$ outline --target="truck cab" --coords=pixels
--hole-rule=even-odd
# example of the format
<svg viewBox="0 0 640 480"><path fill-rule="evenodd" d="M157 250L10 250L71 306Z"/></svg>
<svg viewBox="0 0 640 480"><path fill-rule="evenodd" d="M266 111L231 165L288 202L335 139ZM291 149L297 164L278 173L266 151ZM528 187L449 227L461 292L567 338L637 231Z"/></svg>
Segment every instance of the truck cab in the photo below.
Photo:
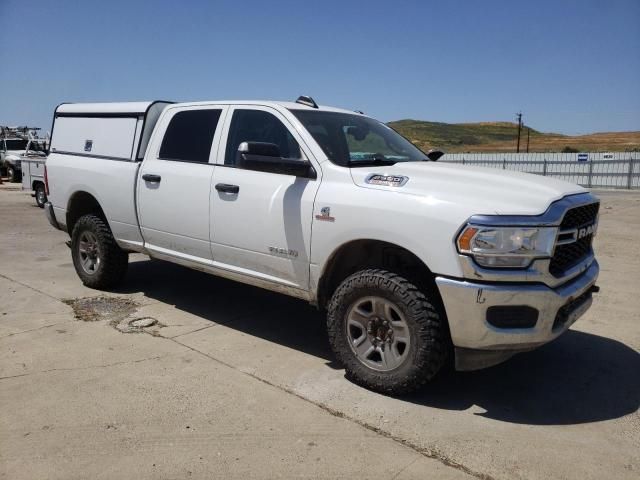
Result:
<svg viewBox="0 0 640 480"><path fill-rule="evenodd" d="M392 394L411 391L434 377L451 356L458 369L469 370L497 364L515 354L535 348L561 335L589 307L599 268L591 244L597 228L598 200L582 187L544 177L439 163L384 124L359 112L318 105L308 96L294 102L230 101L180 103L148 102L110 104L63 104L56 109L47 172L49 202L44 209L52 225L70 233L73 263L80 278L89 287L109 289L124 279L128 253L135 252L307 300L326 312L330 343L349 378L368 388Z"/></svg>

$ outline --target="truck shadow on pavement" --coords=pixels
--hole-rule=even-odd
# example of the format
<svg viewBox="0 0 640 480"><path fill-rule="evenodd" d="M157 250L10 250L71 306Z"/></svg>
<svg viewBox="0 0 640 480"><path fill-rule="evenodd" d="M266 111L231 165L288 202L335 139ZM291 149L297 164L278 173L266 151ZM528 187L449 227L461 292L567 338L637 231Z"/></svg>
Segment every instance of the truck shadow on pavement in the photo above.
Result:
<svg viewBox="0 0 640 480"><path fill-rule="evenodd" d="M505 422L536 425L563 425L587 423L612 419L636 412L640 405L640 354L623 343L604 337L574 330L570 330L556 340L534 351L517 355L504 363L488 369L471 372L448 372L438 377L423 390L402 399L406 401L435 408L451 410L464 410L476 405L486 411L477 415Z"/></svg>
<svg viewBox="0 0 640 480"><path fill-rule="evenodd" d="M147 297L172 305L176 308L210 321L274 343L307 353L326 360L330 367L341 368L335 363L329 346L323 317L316 308L304 301L273 292L228 280L167 262L152 261L130 261L126 279L119 291L123 293L143 292Z"/></svg>
<svg viewBox="0 0 640 480"><path fill-rule="evenodd" d="M505 363L491 368L474 372L445 371L420 391L395 400L440 409L462 411L476 405L486 411L477 415L505 422L536 425L564 425L594 422L618 418L637 411L640 405L640 353L620 342L597 335L571 330L555 341L533 352L517 355ZM257 288L230 281L168 263L156 261L132 261L121 293L142 292L148 297L174 306L178 309L247 334L315 356L326 361L329 367L339 369L328 346L323 317L316 309L305 302Z"/></svg>

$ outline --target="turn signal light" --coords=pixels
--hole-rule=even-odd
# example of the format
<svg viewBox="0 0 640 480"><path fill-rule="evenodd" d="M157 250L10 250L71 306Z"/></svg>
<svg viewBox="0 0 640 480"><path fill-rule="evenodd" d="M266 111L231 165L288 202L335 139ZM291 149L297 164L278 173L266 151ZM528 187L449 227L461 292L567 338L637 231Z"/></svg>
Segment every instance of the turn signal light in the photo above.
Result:
<svg viewBox="0 0 640 480"><path fill-rule="evenodd" d="M467 227L464 231L458 238L458 246L460 251L471 251L471 241L476 233L478 232L478 229L473 227Z"/></svg>

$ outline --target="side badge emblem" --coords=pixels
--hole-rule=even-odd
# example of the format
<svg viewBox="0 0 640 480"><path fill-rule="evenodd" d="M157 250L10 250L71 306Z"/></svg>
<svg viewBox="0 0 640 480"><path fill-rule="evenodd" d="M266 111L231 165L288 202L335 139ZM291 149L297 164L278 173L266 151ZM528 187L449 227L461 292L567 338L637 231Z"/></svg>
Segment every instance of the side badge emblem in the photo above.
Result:
<svg viewBox="0 0 640 480"><path fill-rule="evenodd" d="M92 150L92 146L93 142L92 140L86 140L85 143L84 150L85 152L89 152Z"/></svg>
<svg viewBox="0 0 640 480"><path fill-rule="evenodd" d="M369 174L365 179L366 184L389 186L390 187L402 187L408 182L409 178L405 176L373 174Z"/></svg>
<svg viewBox="0 0 640 480"><path fill-rule="evenodd" d="M330 207L322 207L320 211L320 214L315 216L316 220L334 222L336 218L331 216Z"/></svg>

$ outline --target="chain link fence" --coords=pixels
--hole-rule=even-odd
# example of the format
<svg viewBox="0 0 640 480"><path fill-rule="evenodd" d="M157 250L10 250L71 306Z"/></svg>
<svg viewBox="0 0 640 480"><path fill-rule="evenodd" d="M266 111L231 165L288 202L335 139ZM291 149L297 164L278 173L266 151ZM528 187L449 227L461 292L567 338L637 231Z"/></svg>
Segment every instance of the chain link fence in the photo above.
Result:
<svg viewBox="0 0 640 480"><path fill-rule="evenodd" d="M450 163L496 168L519 171L553 177L591 188L640 189L640 152L614 152L612 153L529 153L481 154L471 153L446 154L438 161Z"/></svg>

